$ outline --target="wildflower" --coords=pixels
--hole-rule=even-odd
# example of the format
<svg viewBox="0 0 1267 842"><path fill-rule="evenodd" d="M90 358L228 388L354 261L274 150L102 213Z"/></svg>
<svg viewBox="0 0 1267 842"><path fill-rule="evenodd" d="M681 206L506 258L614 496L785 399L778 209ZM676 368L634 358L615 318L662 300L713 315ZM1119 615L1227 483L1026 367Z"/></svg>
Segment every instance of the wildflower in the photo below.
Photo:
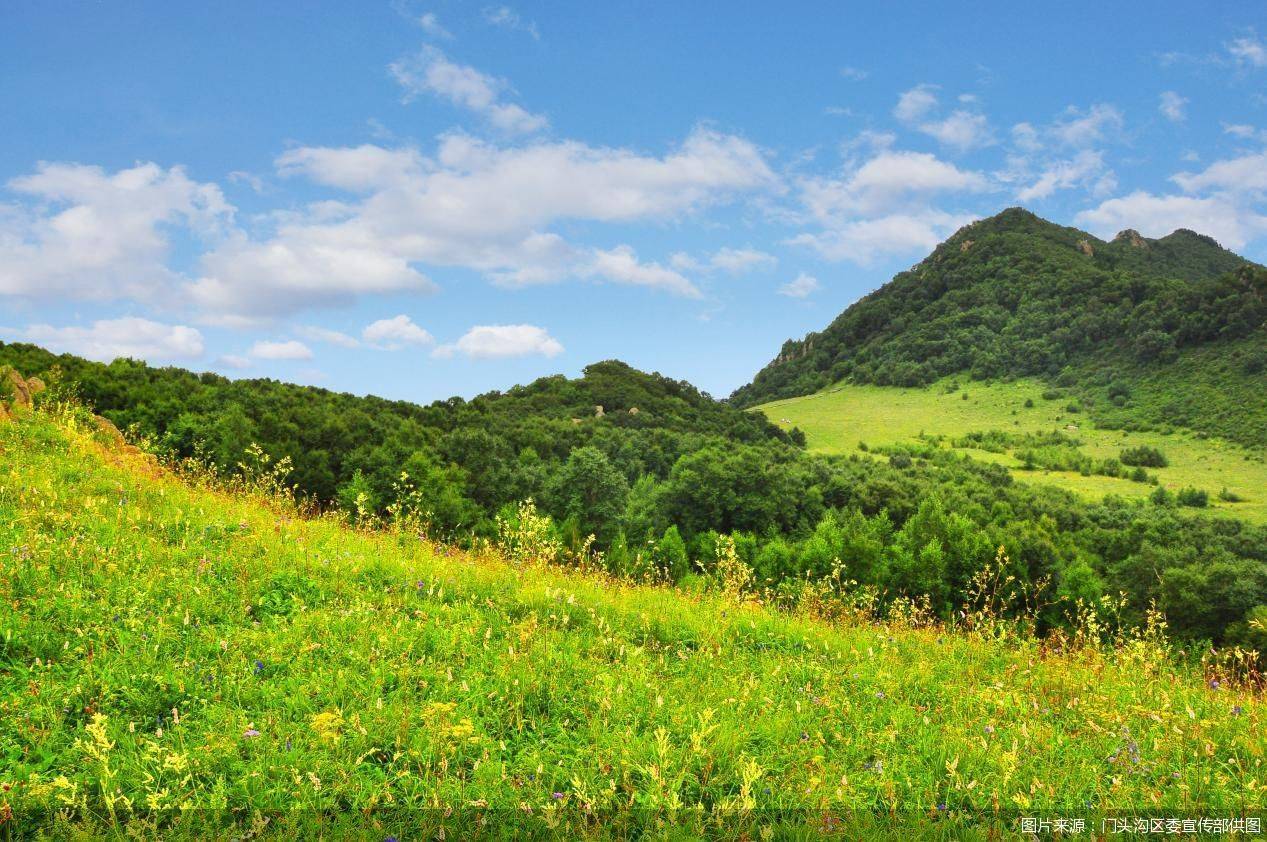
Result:
<svg viewBox="0 0 1267 842"><path fill-rule="evenodd" d="M258 675L265 670L265 665L263 661L258 659L254 661L253 670L254 674Z"/></svg>
<svg viewBox="0 0 1267 842"><path fill-rule="evenodd" d="M991 725L986 725L983 730L985 734L990 735L995 734L995 728Z"/></svg>
<svg viewBox="0 0 1267 842"><path fill-rule="evenodd" d="M260 732L254 728L249 728L244 732L243 737L249 739L256 738L260 736Z"/></svg>
<svg viewBox="0 0 1267 842"><path fill-rule="evenodd" d="M936 806L937 812L946 812L948 809L948 805L944 802L939 802Z"/></svg>
<svg viewBox="0 0 1267 842"><path fill-rule="evenodd" d="M1211 679L1209 683L1210 689L1217 691L1220 687L1220 683L1218 679Z"/></svg>
<svg viewBox="0 0 1267 842"><path fill-rule="evenodd" d="M560 800L564 798L564 793L556 791L552 793L552 798L555 800Z"/></svg>
<svg viewBox="0 0 1267 842"><path fill-rule="evenodd" d="M885 699L886 697L885 693L882 691L877 691L874 696L878 699Z"/></svg>
<svg viewBox="0 0 1267 842"><path fill-rule="evenodd" d="M1230 712L1234 716L1240 716L1243 712L1243 708L1239 705L1235 705Z"/></svg>

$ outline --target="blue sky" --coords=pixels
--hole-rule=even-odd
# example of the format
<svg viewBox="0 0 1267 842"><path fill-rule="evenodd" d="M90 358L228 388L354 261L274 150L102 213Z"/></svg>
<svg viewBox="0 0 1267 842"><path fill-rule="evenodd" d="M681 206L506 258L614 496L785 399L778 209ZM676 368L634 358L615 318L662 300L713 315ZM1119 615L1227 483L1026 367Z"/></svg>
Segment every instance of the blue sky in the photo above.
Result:
<svg viewBox="0 0 1267 842"><path fill-rule="evenodd" d="M1267 3L1138 5L1066 4L1050 15L1033 4L779 4L778 10L718 3L504 5L500 3L377 3L10 3L0 33L0 336L107 360L119 354L236 376L262 376L419 401L495 390L611 357L686 380L720 397L748 380L788 339L818 328L968 221L1016 204L1107 238L1127 226L1156 237L1189 226L1256 260L1267 260Z"/></svg>

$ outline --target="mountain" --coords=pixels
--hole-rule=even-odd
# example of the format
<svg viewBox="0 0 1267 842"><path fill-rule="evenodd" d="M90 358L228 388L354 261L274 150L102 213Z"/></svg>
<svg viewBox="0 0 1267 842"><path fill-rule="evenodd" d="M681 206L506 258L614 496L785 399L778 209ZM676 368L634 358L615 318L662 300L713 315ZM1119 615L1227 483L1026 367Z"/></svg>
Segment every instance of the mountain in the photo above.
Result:
<svg viewBox="0 0 1267 842"><path fill-rule="evenodd" d="M843 380L881 385L919 386L961 372L977 379L1034 376L1125 394L1186 355L1213 347L1237 392L1246 391L1255 412L1224 417L1193 403L1182 413L1187 426L1211 425L1228 437L1255 440L1264 434L1248 429L1253 417L1267 418L1262 389L1252 396L1252 379L1267 359L1267 270L1219 246L1212 238L1184 229L1154 240L1129 230L1106 242L1077 229L1056 225L1017 207L963 227L922 261L848 308L823 330L784 344L777 357L729 399L741 408L813 392ZM1151 395L1146 423L1162 423L1175 395ZM1168 394L1178 384L1160 386Z"/></svg>

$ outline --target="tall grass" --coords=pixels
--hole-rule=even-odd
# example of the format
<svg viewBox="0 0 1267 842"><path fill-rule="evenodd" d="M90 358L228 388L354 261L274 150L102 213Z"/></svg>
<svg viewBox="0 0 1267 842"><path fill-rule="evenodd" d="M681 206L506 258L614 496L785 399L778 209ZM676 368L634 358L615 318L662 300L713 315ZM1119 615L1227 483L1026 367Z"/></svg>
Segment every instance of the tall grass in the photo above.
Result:
<svg viewBox="0 0 1267 842"><path fill-rule="evenodd" d="M713 582L691 593L543 563L545 531L521 511L496 545L465 553L426 541L406 513L373 529L310 510L290 495L271 462L244 472L231 488L189 465L179 476L138 451L121 448L84 413L69 409L0 426L0 834L65 838L77 835L346 837L717 835L733 839L843 834L898 838L1014 835L1019 816L1081 816L1094 824L1105 814L1256 816L1263 810L1263 705L1249 689L1207 679L1200 666L1171 654L1160 626L1135 633L1087 626L1084 638L1039 641L990 610L991 592L1010 584L983 577L979 598L950 629L913 602L876 614L875 601L844 578L809 584L791 611L764 604L750 577L723 544Z"/></svg>

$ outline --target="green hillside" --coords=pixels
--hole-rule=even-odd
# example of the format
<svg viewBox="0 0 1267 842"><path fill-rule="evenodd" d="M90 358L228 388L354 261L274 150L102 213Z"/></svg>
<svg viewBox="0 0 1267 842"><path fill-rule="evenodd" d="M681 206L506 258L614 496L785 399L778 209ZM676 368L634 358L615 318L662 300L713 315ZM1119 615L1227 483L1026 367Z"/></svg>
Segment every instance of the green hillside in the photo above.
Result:
<svg viewBox="0 0 1267 842"><path fill-rule="evenodd" d="M1096 829L1103 813L1243 818L1263 811L1262 701L1213 665L1181 661L1153 636L1114 636L1091 624L1041 644L972 603L965 621L952 629L909 613L874 623L855 601L826 590L787 612L760 603L723 541L719 561L691 593L539 564L541 522L522 516L489 549L470 554L419 539L412 520L374 531L348 527L341 516L305 518L265 471L226 482L201 472L181 480L74 408L0 421L0 761L0 834L17 838L127 837L442 838L568 835L621 838L675 832L738 839L841 834L855 838L996 838L1017 835L1021 815L1080 817Z"/></svg>
<svg viewBox="0 0 1267 842"><path fill-rule="evenodd" d="M1218 438L1198 435L1180 428L1170 432L1103 429L1091 421L1074 390L1055 389L1033 380L1005 382L944 381L929 387L909 388L842 384L816 394L772 402L759 408L773 422L805 432L810 453L857 454L862 443L879 456L890 446L935 446L1008 467L1017 481L1061 487L1092 501L1111 495L1143 500L1164 488L1176 495L1185 488L1206 490L1209 504L1201 508L1219 516L1233 517L1255 523L1267 523L1267 453ZM1143 446L1161 451L1168 458L1166 467L1148 467L1147 472L1157 483L1133 481L1126 465L1118 477L1097 473L1097 461L1120 459L1122 451ZM1019 436L1048 435L1054 432L1069 440L1056 449L1047 444L1049 461ZM1085 456L1082 470L1068 457ZM1027 453L1034 457L1031 468L1024 465ZM998 432L993 441L982 433Z"/></svg>
<svg viewBox="0 0 1267 842"><path fill-rule="evenodd" d="M813 393L840 382L903 386L923 386L954 374L981 380L1035 376L1082 392L1088 399L1101 396L1093 411L1120 425L1180 425L1250 444L1264 444L1262 372L1267 363L1267 271L1219 247L1212 239L1184 230L1153 241L1128 230L1108 243L1075 229L1054 225L1020 209L1011 209L961 229L923 261L851 306L824 330L785 344L777 357L730 399L742 407ZM1209 401L1206 388L1188 389L1189 384L1223 388L1221 400ZM1198 371L1176 366L1176 362L1199 359Z"/></svg>

